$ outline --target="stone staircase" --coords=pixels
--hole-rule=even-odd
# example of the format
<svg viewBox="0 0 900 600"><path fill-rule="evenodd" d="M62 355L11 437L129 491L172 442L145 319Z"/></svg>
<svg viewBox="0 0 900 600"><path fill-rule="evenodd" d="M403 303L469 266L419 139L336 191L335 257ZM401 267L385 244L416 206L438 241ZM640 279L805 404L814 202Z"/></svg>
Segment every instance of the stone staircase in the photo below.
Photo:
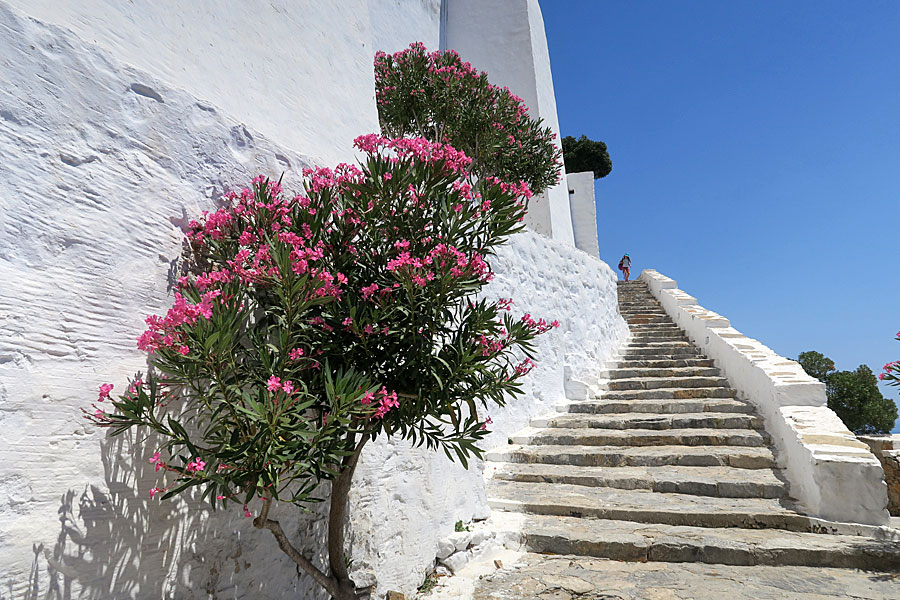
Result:
<svg viewBox="0 0 900 600"><path fill-rule="evenodd" d="M560 405L558 414L532 420L530 427L510 437L510 446L486 454L489 505L515 523L529 551L639 561L698 562L738 565L792 565L900 569L900 542L864 536L817 533L823 527L794 507L761 420L751 405L739 399L713 363L696 348L666 314L641 281L619 284L619 308L633 335L608 375L608 388L597 398Z"/></svg>

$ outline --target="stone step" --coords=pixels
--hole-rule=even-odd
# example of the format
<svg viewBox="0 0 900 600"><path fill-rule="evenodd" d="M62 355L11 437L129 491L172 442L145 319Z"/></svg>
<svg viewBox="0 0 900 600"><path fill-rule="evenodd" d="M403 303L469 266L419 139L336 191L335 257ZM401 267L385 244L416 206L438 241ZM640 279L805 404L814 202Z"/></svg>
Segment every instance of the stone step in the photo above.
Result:
<svg viewBox="0 0 900 600"><path fill-rule="evenodd" d="M666 340L655 342L650 342L632 338L625 346L626 351L631 349L648 348L660 350L683 348L688 348L697 349L690 341L684 340Z"/></svg>
<svg viewBox="0 0 900 600"><path fill-rule="evenodd" d="M666 388L631 390L614 390L604 391L600 397L593 399L612 400L655 399L680 399L703 398L733 398L737 395L734 389L719 387L712 388Z"/></svg>
<svg viewBox="0 0 900 600"><path fill-rule="evenodd" d="M677 340L687 340L688 338L681 329L671 329L670 330L642 331L632 332L631 340L635 341L640 340L648 340L648 338L657 338L661 340L668 340L672 339Z"/></svg>
<svg viewBox="0 0 900 600"><path fill-rule="evenodd" d="M715 363L714 360L706 358L688 358L661 360L632 358L624 358L618 361L618 369L626 370L631 369L681 368L690 367L714 367Z"/></svg>
<svg viewBox="0 0 900 600"><path fill-rule="evenodd" d="M607 377L612 380L625 379L639 379L653 377L666 377L670 378L689 377L720 377L720 371L718 368L709 366L691 366L689 367L671 367L667 368L661 367L621 368L610 369L607 373Z"/></svg>
<svg viewBox="0 0 900 600"><path fill-rule="evenodd" d="M645 524L626 521L533 515L517 524L528 550L553 554L586 556L623 561L693 562L728 565L765 566L802 566L848 568L892 571L900 569L900 554L896 542L880 541L860 536L836 535L786 531L777 529L737 529ZM795 597L788 586L781 594L781 598Z"/></svg>
<svg viewBox="0 0 900 600"><path fill-rule="evenodd" d="M661 307L633 307L629 308L620 306L620 310L619 311L622 316L651 316L660 315L667 316L667 312Z"/></svg>
<svg viewBox="0 0 900 600"><path fill-rule="evenodd" d="M561 412L581 414L608 414L623 413L680 414L709 412L718 413L731 413L746 414L754 412L754 407L744 402L729 398L707 398L703 399L677 399L595 400L562 404L556 408Z"/></svg>
<svg viewBox="0 0 900 600"><path fill-rule="evenodd" d="M664 344L674 342L678 342L691 343L688 337L682 334L674 335L663 335L651 334L643 335L634 335L630 340L631 344L639 345L658 344Z"/></svg>
<svg viewBox="0 0 900 600"><path fill-rule="evenodd" d="M485 463L485 475L493 479L529 483L565 484L592 487L598 487L718 497L745 498L781 498L786 496L787 486L777 475L780 471L765 469L738 469L730 467L683 467L675 466L653 467L584 467L580 466L512 463Z"/></svg>
<svg viewBox="0 0 900 600"><path fill-rule="evenodd" d="M776 465L772 450L766 447L734 446L674 446L620 447L557 445L532 446L510 445L487 452L485 456L486 461L499 462L585 466L624 467L678 466L706 467L725 466L743 469L773 469Z"/></svg>
<svg viewBox="0 0 900 600"><path fill-rule="evenodd" d="M690 377L653 377L613 379L608 382L608 389L613 391L636 390L645 390L663 388L702 388L727 387L729 384L727 379L719 377L688 376Z"/></svg>
<svg viewBox="0 0 900 600"><path fill-rule="evenodd" d="M810 531L811 525L809 518L784 505L778 499L762 498L725 498L610 488L594 487L557 483L525 483L512 481L490 480L487 485L488 504L492 509L531 514L566 516L709 528L728 527L752 529L773 528L794 531Z"/></svg>
<svg viewBox="0 0 900 600"><path fill-rule="evenodd" d="M630 430L637 429L659 431L677 429L737 429L758 430L763 428L762 418L753 414L730 413L699 412L697 413L667 414L625 413L602 415L563 413L546 417L539 417L531 420L530 427L537 428L589 429Z"/></svg>
<svg viewBox="0 0 900 600"><path fill-rule="evenodd" d="M670 317L666 315L654 315L650 316L639 316L623 317L629 325L636 324L663 323L668 323L672 322Z"/></svg>
<svg viewBox="0 0 900 600"><path fill-rule="evenodd" d="M692 357L707 358L696 347L690 346L674 348L668 347L639 347L629 346L621 350L624 358L641 357L651 356L661 360L665 360L677 357Z"/></svg>
<svg viewBox="0 0 900 600"><path fill-rule="evenodd" d="M548 445L632 446L668 446L672 445L693 446L744 446L757 447L764 446L768 440L764 433L756 430L748 429L682 428L664 430L642 429L615 430L586 428L560 428L551 429L527 428L510 436L509 441L515 444Z"/></svg>

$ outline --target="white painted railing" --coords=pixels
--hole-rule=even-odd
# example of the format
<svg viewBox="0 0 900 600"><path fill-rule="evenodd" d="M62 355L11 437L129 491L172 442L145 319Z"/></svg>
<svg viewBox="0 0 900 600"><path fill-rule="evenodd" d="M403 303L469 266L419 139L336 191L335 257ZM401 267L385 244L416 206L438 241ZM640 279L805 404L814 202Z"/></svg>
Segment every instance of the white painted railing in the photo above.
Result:
<svg viewBox="0 0 900 600"><path fill-rule="evenodd" d="M790 485L790 493L809 514L832 521L884 525L888 523L887 490L881 465L866 444L859 441L827 406L824 384L806 374L797 362L780 356L757 340L749 338L730 326L728 319L697 304L695 298L678 289L675 281L653 270L644 270L640 277L673 320L708 357L712 358L741 398L753 404L765 420L765 426L777 451L777 459Z"/></svg>

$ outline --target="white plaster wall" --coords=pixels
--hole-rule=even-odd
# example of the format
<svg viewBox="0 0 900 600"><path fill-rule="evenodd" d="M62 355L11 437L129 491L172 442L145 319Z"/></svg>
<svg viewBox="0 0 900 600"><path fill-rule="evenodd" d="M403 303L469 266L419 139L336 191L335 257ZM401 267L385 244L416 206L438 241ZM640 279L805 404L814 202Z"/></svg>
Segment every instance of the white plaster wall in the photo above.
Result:
<svg viewBox="0 0 900 600"><path fill-rule="evenodd" d="M492 83L507 87L524 100L532 116L541 117L557 136L558 145L559 128L557 111L544 24L538 0L450 0L447 11L445 44L447 48L456 50L462 58L487 73ZM574 245L574 240L566 185L564 180L532 199L532 208L526 222L531 229L549 237Z"/></svg>
<svg viewBox="0 0 900 600"><path fill-rule="evenodd" d="M595 257L599 257L599 248L597 230L597 222L595 198L595 181L592 171L576 173L566 173L566 180L569 196L569 202L575 246L580 249Z"/></svg>
<svg viewBox="0 0 900 600"><path fill-rule="evenodd" d="M140 59L161 49L137 46L139 19L102 45L80 38L97 26L92 18L125 19L112 3L89 6L79 35L31 18L0 1L0 253L0 418L0 598L85 598L96 600L115 598L322 598L322 594L237 509L211 514L192 501L151 502L146 492L158 482L147 460L155 448L152 442L107 436L84 421L80 410L96 397L98 383L111 380L120 390L127 376L146 367L145 358L134 346L145 315L167 309L185 224L229 188L259 173L283 177L287 186L297 183L299 169L313 162L203 97L184 80L174 85L112 57L111 50ZM518 310L561 320L563 327L540 340L541 361L523 401L491 415L497 425L487 444L505 444L505 436L562 398L564 373L588 379L610 355L626 328L616 310L615 275L608 266L565 244L524 233L499 255L493 295L516 297ZM440 456L381 441L363 459L353 497L351 551L360 584L377 580L379 595L393 588L410 596L454 521L486 516L483 484L477 469L466 473ZM309 551L322 534L321 514L303 515L289 506L278 514L290 536ZM336 142L301 137L290 145L324 157L340 151ZM38 1L33 11L59 17L49 2ZM357 100L345 97L356 84L344 89L334 114ZM149 38L159 32L142 4ZM429 15L434 3L423 2L417 15ZM59 13L73 18L81 13L62 6ZM265 124L264 111L258 107L253 122ZM364 61L367 79L372 56L366 51ZM305 92L327 96L329 89Z"/></svg>
<svg viewBox="0 0 900 600"><path fill-rule="evenodd" d="M859 441L827 406L824 384L806 374L798 363L780 356L757 340L748 338L732 327L726 318L697 304L695 298L678 289L675 281L653 270L643 270L641 277L669 315L708 356L712 358L741 397L753 403L765 420L765 426L778 452L777 458L789 481L791 496L797 499L809 514L831 521L885 526L889 521L887 510L887 491L882 467L867 445Z"/></svg>
<svg viewBox="0 0 900 600"><path fill-rule="evenodd" d="M531 418L551 411L565 399L565 377L586 382L598 381L603 363L611 358L628 329L617 310L616 275L608 265L562 242L527 232L514 236L491 263L497 275L484 294L488 298L512 297L515 302L513 314L518 316L527 311L536 318L559 319L561 327L537 339L537 366L525 383L523 396L504 408L487 411L494 423L482 446L486 450L506 444L510 435L526 426ZM354 537L353 559L360 568L378 571L379 591L397 590L411 597L434 561L438 540L452 532L456 520L484 519L489 515L480 461L474 461L468 472L445 458L443 454L409 450L406 443L381 442L364 455L352 499L367 509L354 515L354 527L362 539Z"/></svg>
<svg viewBox="0 0 900 600"><path fill-rule="evenodd" d="M238 2L198 0L164 0L125 2L118 0L6 0L12 5L38 20L68 28L86 42L100 45L123 63L136 67L177 88L182 88L231 115L280 144L310 153L316 161L327 165L348 160L355 136L378 130L372 61L376 50L396 51L417 40L434 49L439 45L440 0L342 0L336 3L313 0L242 0Z"/></svg>

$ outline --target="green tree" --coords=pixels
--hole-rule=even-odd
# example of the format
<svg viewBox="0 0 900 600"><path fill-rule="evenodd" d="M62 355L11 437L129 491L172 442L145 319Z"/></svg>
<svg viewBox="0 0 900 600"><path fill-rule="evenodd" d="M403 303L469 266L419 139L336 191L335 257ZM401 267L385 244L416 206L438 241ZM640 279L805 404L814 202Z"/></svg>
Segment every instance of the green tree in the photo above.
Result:
<svg viewBox="0 0 900 600"><path fill-rule="evenodd" d="M834 411L851 431L860 434L886 433L890 431L898 416L897 408L891 400L883 397L878 388L878 379L867 365L861 365L854 371L836 371L832 360L815 351L809 351L799 354L798 361L807 373L825 383L828 407Z"/></svg>
<svg viewBox="0 0 900 600"><path fill-rule="evenodd" d="M823 382L825 382L829 373L835 370L835 365L833 361L817 351L808 351L799 354L798 360L805 372L811 376Z"/></svg>
<svg viewBox="0 0 900 600"><path fill-rule="evenodd" d="M601 141L594 141L583 135L577 139L571 136L567 136L562 139L562 144L566 171L570 173L592 171L595 179L607 176L612 171L612 164L606 144Z"/></svg>

